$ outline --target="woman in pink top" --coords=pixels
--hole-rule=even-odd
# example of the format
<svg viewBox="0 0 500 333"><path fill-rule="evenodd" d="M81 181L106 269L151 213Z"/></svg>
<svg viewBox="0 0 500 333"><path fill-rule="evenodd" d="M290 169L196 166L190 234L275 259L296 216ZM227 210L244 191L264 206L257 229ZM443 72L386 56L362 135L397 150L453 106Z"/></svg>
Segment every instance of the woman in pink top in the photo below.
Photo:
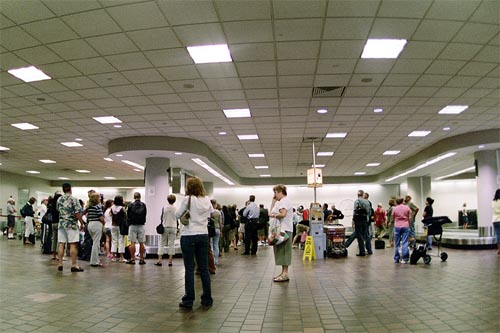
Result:
<svg viewBox="0 0 500 333"><path fill-rule="evenodd" d="M407 205L403 205L403 198L399 198L396 200L397 206L393 208L392 213L394 220L394 229L395 247L394 262L399 264L400 260L400 255L399 248L400 244L402 248L402 256L404 263L408 264L409 258L409 246L408 241L410 221L411 209Z"/></svg>

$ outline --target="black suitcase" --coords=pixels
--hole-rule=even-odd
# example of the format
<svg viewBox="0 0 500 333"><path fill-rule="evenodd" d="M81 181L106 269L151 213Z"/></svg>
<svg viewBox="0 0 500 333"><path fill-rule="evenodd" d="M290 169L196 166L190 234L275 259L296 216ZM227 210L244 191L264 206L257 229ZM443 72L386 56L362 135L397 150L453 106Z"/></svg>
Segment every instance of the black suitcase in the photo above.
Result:
<svg viewBox="0 0 500 333"><path fill-rule="evenodd" d="M51 251L52 245L52 229L51 225L47 224L42 224L42 230L41 239L42 245L41 250L42 248L42 254L50 254L53 252Z"/></svg>
<svg viewBox="0 0 500 333"><path fill-rule="evenodd" d="M385 241L381 239L377 239L376 241L375 239L375 249L385 249Z"/></svg>

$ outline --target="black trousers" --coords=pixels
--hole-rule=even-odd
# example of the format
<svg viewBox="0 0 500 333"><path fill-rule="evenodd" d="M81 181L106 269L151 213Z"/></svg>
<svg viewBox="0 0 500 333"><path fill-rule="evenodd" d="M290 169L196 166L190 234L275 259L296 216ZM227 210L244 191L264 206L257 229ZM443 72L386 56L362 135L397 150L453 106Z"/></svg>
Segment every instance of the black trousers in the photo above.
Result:
<svg viewBox="0 0 500 333"><path fill-rule="evenodd" d="M258 246L258 219L253 219L248 221L245 225L245 236L244 240L245 246L245 253L247 253L256 254Z"/></svg>
<svg viewBox="0 0 500 333"><path fill-rule="evenodd" d="M359 253L360 255L364 255L366 254L365 247L366 240L368 233L368 226L366 217L362 217L360 218L354 218L355 228L356 237L358 244L359 249ZM371 252L371 247L370 249L366 249L370 252Z"/></svg>

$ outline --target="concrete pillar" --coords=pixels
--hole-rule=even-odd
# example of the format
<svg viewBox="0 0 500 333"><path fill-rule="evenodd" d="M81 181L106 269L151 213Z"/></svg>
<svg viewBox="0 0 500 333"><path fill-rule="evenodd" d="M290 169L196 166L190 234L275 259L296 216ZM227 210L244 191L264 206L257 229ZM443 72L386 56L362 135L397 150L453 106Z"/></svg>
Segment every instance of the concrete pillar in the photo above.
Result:
<svg viewBox="0 0 500 333"><path fill-rule="evenodd" d="M166 199L169 194L169 179L167 170L170 168L170 160L167 158L162 158L152 157L150 158L146 158L145 179L145 194L144 201L147 206L147 218L145 228L145 235L157 235L156 230L156 226L159 224L162 207L166 204Z"/></svg>
<svg viewBox="0 0 500 333"><path fill-rule="evenodd" d="M488 151L478 151L474 153L477 169L477 175L476 179L477 185L477 197L478 209L477 213L478 217L478 232L480 237L490 237L493 235L492 226L492 219L491 202L493 199L496 189L499 188L499 169L498 160L499 150L490 150Z"/></svg>
<svg viewBox="0 0 500 333"><path fill-rule="evenodd" d="M403 197L408 194L412 197L412 202L419 207L419 212L416 217L415 222L416 229L417 233L423 232L423 224L420 222L422 218L422 214L425 207L425 198L429 196L431 197L431 178L426 176L422 177L411 177L407 178L407 183L408 187L407 192L409 193L401 193L402 198Z"/></svg>

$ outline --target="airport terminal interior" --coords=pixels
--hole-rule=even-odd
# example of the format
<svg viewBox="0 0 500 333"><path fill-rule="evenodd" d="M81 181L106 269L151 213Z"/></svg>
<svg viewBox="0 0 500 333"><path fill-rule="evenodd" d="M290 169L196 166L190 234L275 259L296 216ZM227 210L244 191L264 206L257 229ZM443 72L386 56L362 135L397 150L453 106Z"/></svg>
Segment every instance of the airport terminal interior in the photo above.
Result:
<svg viewBox="0 0 500 333"><path fill-rule="evenodd" d="M499 0L0 0L0 226L3 232L7 222L7 201L14 200L17 213L14 240L0 235L0 332L500 332L500 258L492 225L491 201L500 184L500 69ZM307 248L293 248L289 282L272 282L278 271L271 246L259 246L256 256L243 256L243 246L223 253L211 279L214 303L208 310L200 305L201 282L196 276L196 300L192 311L177 307L184 292L184 268L179 244L173 266L154 266L159 241L155 229L168 194L175 193L178 207L191 176L201 177L208 196L221 204L242 207L252 194L257 203L269 208L275 184L286 184L293 207L332 204L346 215L341 222L347 237L352 231L353 204L359 189L370 193L370 201L387 209L389 199L411 195L418 208L416 231L420 245L425 242L422 214L427 196L434 199L434 216L446 216L451 221L443 226L442 247L435 246L426 264L422 257L416 265L393 262L394 249L385 247L365 257L357 257L357 241L348 248L348 256L337 258L326 257L328 228L317 234L315 246L322 246L316 259L304 258ZM138 191L147 205L146 244L149 254L145 265L126 265L101 257L103 267L91 267L88 261L79 261L85 272L72 273L67 260L62 273L42 250L40 229L34 245L22 245L23 221L18 212L32 196L37 208L66 182L72 183L74 196L85 201L91 188L109 199L121 194L128 203ZM464 211L470 220L464 225Z"/></svg>

